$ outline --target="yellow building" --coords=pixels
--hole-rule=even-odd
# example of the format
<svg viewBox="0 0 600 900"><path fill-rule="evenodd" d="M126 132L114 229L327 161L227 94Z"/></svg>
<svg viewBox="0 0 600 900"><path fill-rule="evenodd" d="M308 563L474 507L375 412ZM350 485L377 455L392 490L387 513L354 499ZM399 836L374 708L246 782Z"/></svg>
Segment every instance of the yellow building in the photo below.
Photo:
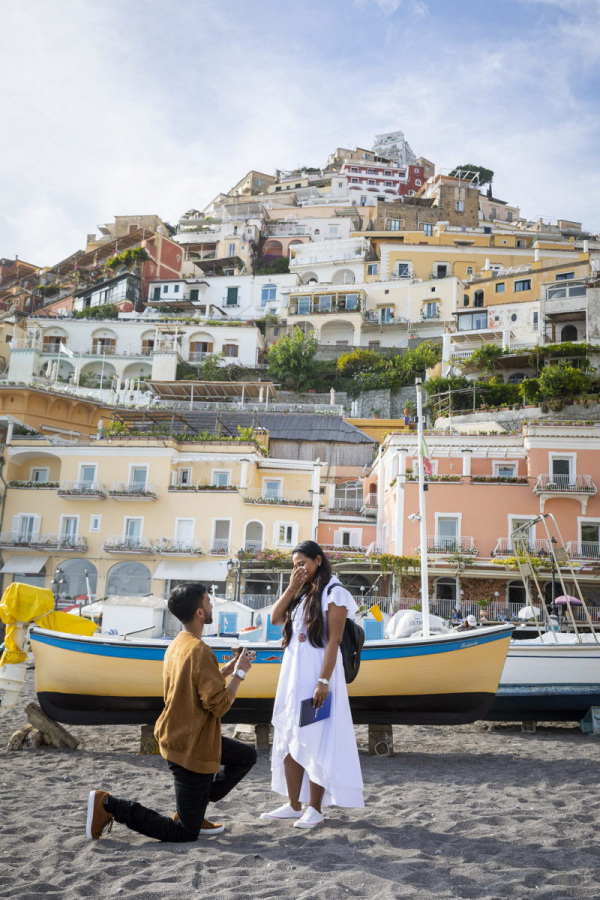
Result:
<svg viewBox="0 0 600 900"><path fill-rule="evenodd" d="M238 567L227 563L242 550L251 557L266 549L289 551L300 540L315 537L318 526L320 465L311 461L268 459L261 445L254 440L178 439L172 437L120 436L106 432L102 439L83 438L76 444L57 444L45 438L15 439L5 449L4 477L8 483L0 539L5 587L12 579L50 588L60 597L163 593L182 580L199 579L223 593Z"/></svg>

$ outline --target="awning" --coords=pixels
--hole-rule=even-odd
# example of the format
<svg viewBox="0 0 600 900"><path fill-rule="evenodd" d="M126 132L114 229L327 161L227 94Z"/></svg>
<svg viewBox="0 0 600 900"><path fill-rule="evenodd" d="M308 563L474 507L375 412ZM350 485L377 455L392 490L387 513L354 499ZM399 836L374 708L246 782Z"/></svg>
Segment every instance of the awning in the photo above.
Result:
<svg viewBox="0 0 600 900"><path fill-rule="evenodd" d="M227 577L227 562L223 560L208 561L204 562L180 560L174 561L161 561L152 577L155 580L180 580L201 581L209 587L212 582L225 581Z"/></svg>
<svg viewBox="0 0 600 900"><path fill-rule="evenodd" d="M0 572L0 573L19 574L37 574L43 569L49 558L48 556L31 556L9 555Z"/></svg>

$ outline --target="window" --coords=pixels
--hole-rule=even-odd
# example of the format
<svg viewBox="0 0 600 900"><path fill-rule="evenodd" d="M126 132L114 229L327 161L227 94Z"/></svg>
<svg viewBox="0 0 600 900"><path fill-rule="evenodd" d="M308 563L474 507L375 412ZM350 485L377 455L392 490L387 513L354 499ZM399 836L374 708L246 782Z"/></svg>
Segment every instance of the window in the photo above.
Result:
<svg viewBox="0 0 600 900"><path fill-rule="evenodd" d="M576 342L578 339L578 334L576 326L572 325L565 325L561 330L561 341L571 341Z"/></svg>
<svg viewBox="0 0 600 900"><path fill-rule="evenodd" d="M510 546L512 550L519 546L524 549L533 549L534 533L534 527L529 524L532 518L512 516L509 516L509 528Z"/></svg>
<svg viewBox="0 0 600 900"><path fill-rule="evenodd" d="M376 181L371 179L369 179L367 183L370 185L375 185L376 183Z"/></svg>
<svg viewBox="0 0 600 900"><path fill-rule="evenodd" d="M517 321L517 315L516 313L512 313L510 318L512 323Z"/></svg>
<svg viewBox="0 0 600 900"><path fill-rule="evenodd" d="M177 284L175 285L174 286L174 293L179 293L180 287L180 286L181 285Z"/></svg>
<svg viewBox="0 0 600 900"><path fill-rule="evenodd" d="M311 300L310 296L303 296L297 298L297 315L305 315L310 313L311 309Z"/></svg>
<svg viewBox="0 0 600 900"><path fill-rule="evenodd" d="M463 305L464 307L468 307L470 304L470 299L468 294L464 294L463 297Z"/></svg>
<svg viewBox="0 0 600 900"><path fill-rule="evenodd" d="M139 518L125 518L124 523L124 539L130 544L134 546L139 544L141 540L142 534L143 519Z"/></svg>
<svg viewBox="0 0 600 900"><path fill-rule="evenodd" d="M449 268L447 264L442 264L438 263L435 270L434 277L438 279L442 279L447 277L449 273Z"/></svg>
<svg viewBox="0 0 600 900"><path fill-rule="evenodd" d="M428 223L427 223L423 225L423 231L426 236L432 236L433 234L433 225Z"/></svg>
<svg viewBox="0 0 600 900"><path fill-rule="evenodd" d="M367 265L367 274L370 275L374 275L378 274L378 263L371 263Z"/></svg>
<svg viewBox="0 0 600 900"><path fill-rule="evenodd" d="M467 266L466 270L466 274L469 275L473 275L474 271L473 267L471 266Z"/></svg>
<svg viewBox="0 0 600 900"><path fill-rule="evenodd" d="M160 299L160 287L154 287L153 290L153 299L157 300Z"/></svg>
<svg viewBox="0 0 600 900"><path fill-rule="evenodd" d="M580 528L581 538L581 547L580 552L582 558L589 559L597 559L600 555L600 523L596 522L592 523L582 523Z"/></svg>
<svg viewBox="0 0 600 900"><path fill-rule="evenodd" d="M500 293L505 292L505 282L495 283L495 291L496 293Z"/></svg>
<svg viewBox="0 0 600 900"><path fill-rule="evenodd" d="M527 379L527 374L520 372L515 372L510 375L507 380L509 382L507 383L518 384Z"/></svg>
<svg viewBox="0 0 600 900"><path fill-rule="evenodd" d="M296 545L296 535L298 526L296 524L288 523L277 523L275 530L276 536L276 542L278 546L290 547Z"/></svg>
<svg viewBox="0 0 600 900"><path fill-rule="evenodd" d="M146 466L132 466L130 474L130 484L142 488L146 488L148 470Z"/></svg>
<svg viewBox="0 0 600 900"><path fill-rule="evenodd" d="M225 357L231 357L238 358L238 344L223 344L223 353Z"/></svg>
<svg viewBox="0 0 600 900"><path fill-rule="evenodd" d="M96 465L87 465L81 464L79 470L79 481L85 484L92 484L96 479L97 468Z"/></svg>
<svg viewBox="0 0 600 900"><path fill-rule="evenodd" d="M380 310L380 321L382 324L387 323L393 321L394 313L394 307L385 307Z"/></svg>
<svg viewBox="0 0 600 900"><path fill-rule="evenodd" d="M339 238L339 225L328 225L328 237L331 239L335 239Z"/></svg>
<svg viewBox="0 0 600 900"><path fill-rule="evenodd" d="M192 468L180 468L177 473L177 485L190 485L192 480Z"/></svg>
<svg viewBox="0 0 600 900"><path fill-rule="evenodd" d="M31 468L31 481L37 483L44 483L48 482L49 478L49 468Z"/></svg>
<svg viewBox="0 0 600 900"><path fill-rule="evenodd" d="M176 518L175 523L175 532L174 537L176 541L180 541L186 544L192 544L194 539L195 519L191 518Z"/></svg>
<svg viewBox="0 0 600 900"><path fill-rule="evenodd" d="M555 280L558 281L565 280L569 280L574 278L575 274L574 272L567 272L569 273L565 273L557 274Z"/></svg>
<svg viewBox="0 0 600 900"><path fill-rule="evenodd" d="M102 516L94 514L90 518L89 532L100 532L101 528L101 524Z"/></svg>
<svg viewBox="0 0 600 900"><path fill-rule="evenodd" d="M213 522L213 536L211 544L211 554L227 555L229 553L230 533L231 521L228 519L215 519Z"/></svg>
<svg viewBox="0 0 600 900"><path fill-rule="evenodd" d="M438 302L428 302L424 304L422 312L424 319L431 319L439 317Z"/></svg>
<svg viewBox="0 0 600 900"><path fill-rule="evenodd" d="M464 212L464 201L458 200L457 200L455 204L455 211L458 212Z"/></svg>
<svg viewBox="0 0 600 900"><path fill-rule="evenodd" d="M65 539L67 544L70 539L75 539L78 534L78 530L79 516L62 516L60 524L60 538Z"/></svg>
<svg viewBox="0 0 600 900"><path fill-rule="evenodd" d="M389 222L389 230L392 231L400 231L401 229L401 221L400 219L392 218Z"/></svg>
<svg viewBox="0 0 600 900"><path fill-rule="evenodd" d="M359 183L359 179L353 177L350 179L351 183Z"/></svg>
<svg viewBox="0 0 600 900"><path fill-rule="evenodd" d="M507 222L512 222L513 220L513 214L511 211L507 211L506 214L506 218Z"/></svg>
<svg viewBox="0 0 600 900"><path fill-rule="evenodd" d="M415 180L415 184L416 186L420 186L422 185L422 181L418 179Z"/></svg>
<svg viewBox="0 0 600 900"><path fill-rule="evenodd" d="M322 295L317 298L318 310L320 312L331 312L332 308L333 295Z"/></svg>
<svg viewBox="0 0 600 900"><path fill-rule="evenodd" d="M401 278L406 278L410 277L410 263L406 262L398 262L395 267L395 276Z"/></svg>
<svg viewBox="0 0 600 900"><path fill-rule="evenodd" d="M474 301L473 303L474 307L483 307L484 303L484 290L479 290L474 292Z"/></svg>
<svg viewBox="0 0 600 900"><path fill-rule="evenodd" d="M531 279L522 279L514 282L514 292L520 292L527 291L531 290Z"/></svg>
<svg viewBox="0 0 600 900"><path fill-rule="evenodd" d="M554 482L561 485L568 485L574 480L575 460L573 456L568 456L550 455L551 476Z"/></svg>
<svg viewBox="0 0 600 900"><path fill-rule="evenodd" d="M514 463L496 463L494 475L499 478L512 478L516 477L517 473L517 465Z"/></svg>
<svg viewBox="0 0 600 900"><path fill-rule="evenodd" d="M235 254L236 247L235 243L230 243L228 246L228 256L232 258Z"/></svg>
<svg viewBox="0 0 600 900"><path fill-rule="evenodd" d="M163 293L168 293L168 285L164 284L162 289L163 291Z"/></svg>
<svg viewBox="0 0 600 900"><path fill-rule="evenodd" d="M213 471L213 484L218 487L226 487L230 486L231 473L228 471Z"/></svg>
<svg viewBox="0 0 600 900"><path fill-rule="evenodd" d="M537 331L539 328L539 313L538 311L534 311L532 317L532 319L533 329Z"/></svg>
<svg viewBox="0 0 600 900"><path fill-rule="evenodd" d="M263 493L266 498L274 500L281 498L281 491L282 483L280 479L264 479L263 484Z"/></svg>
<svg viewBox="0 0 600 900"><path fill-rule="evenodd" d="M491 207L490 208L490 217L493 219L497 218L498 211L497 208Z"/></svg>
<svg viewBox="0 0 600 900"><path fill-rule="evenodd" d="M351 167L350 171L355 173L358 172L358 168L356 167Z"/></svg>
<svg viewBox="0 0 600 900"><path fill-rule="evenodd" d="M238 295L239 287L227 287L226 306L234 306L238 305Z"/></svg>
<svg viewBox="0 0 600 900"><path fill-rule="evenodd" d="M377 350L381 347L380 341L374 340L376 341L369 341L368 344L368 348L372 350Z"/></svg>
<svg viewBox="0 0 600 900"><path fill-rule="evenodd" d="M487 312L480 312L482 313L462 314L458 317L458 331L482 330L487 328Z"/></svg>
<svg viewBox="0 0 600 900"><path fill-rule="evenodd" d="M367 200L366 196L361 196L360 199L360 205L362 206L366 206L366 200Z"/></svg>
<svg viewBox="0 0 600 900"><path fill-rule="evenodd" d="M373 175L376 174L375 169L371 168L368 168L367 170L367 174Z"/></svg>
<svg viewBox="0 0 600 900"><path fill-rule="evenodd" d="M455 517L438 516L437 521L437 532L435 540L437 546L445 551L449 550L451 551L456 549L459 536L459 519Z"/></svg>
<svg viewBox="0 0 600 900"><path fill-rule="evenodd" d="M384 170L384 173L382 173L386 176L391 176L392 174L391 170Z"/></svg>

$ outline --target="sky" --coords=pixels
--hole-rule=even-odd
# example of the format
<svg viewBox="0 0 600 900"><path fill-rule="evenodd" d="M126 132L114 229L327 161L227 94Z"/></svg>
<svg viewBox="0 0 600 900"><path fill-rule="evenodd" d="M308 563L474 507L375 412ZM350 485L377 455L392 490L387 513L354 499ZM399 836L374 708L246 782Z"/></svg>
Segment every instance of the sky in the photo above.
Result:
<svg viewBox="0 0 600 900"><path fill-rule="evenodd" d="M173 224L190 208L203 208L219 191L227 191L251 168L268 173L301 165L321 167L335 147L371 146L374 134L401 129L417 155L431 159L442 173L466 162L494 169L494 196L520 207L523 216L573 219L600 233L600 0L301 0L260 0L1 0L0 63L0 255L48 267L85 246L86 236L116 215L157 214Z"/></svg>

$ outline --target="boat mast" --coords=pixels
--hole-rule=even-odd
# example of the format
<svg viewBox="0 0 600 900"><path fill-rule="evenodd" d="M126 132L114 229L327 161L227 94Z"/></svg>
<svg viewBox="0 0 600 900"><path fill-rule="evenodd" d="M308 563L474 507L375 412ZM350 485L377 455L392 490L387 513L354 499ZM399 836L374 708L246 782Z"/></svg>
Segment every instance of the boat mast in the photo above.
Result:
<svg viewBox="0 0 600 900"><path fill-rule="evenodd" d="M419 509L420 543L421 589L421 603L423 619L423 637L430 637L429 606L428 567L427 552L427 530L423 449L423 418L422 383L421 378L415 379L417 402L417 422L418 456L419 463L418 471Z"/></svg>

